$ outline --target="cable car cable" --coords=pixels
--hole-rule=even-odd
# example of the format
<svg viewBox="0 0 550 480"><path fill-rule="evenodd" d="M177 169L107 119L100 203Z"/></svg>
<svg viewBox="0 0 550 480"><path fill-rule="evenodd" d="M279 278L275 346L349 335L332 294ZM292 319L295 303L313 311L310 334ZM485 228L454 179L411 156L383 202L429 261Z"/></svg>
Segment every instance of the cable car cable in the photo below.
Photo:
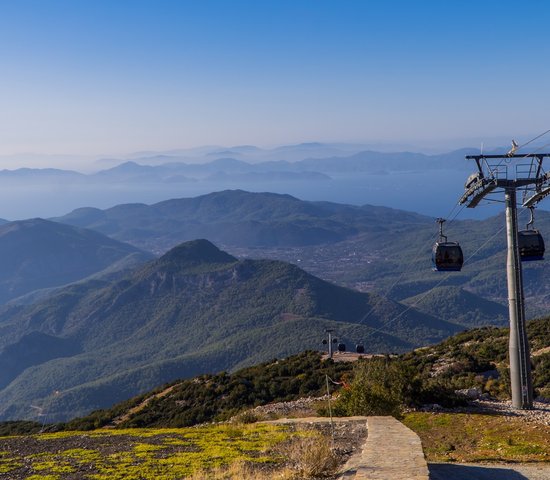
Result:
<svg viewBox="0 0 550 480"><path fill-rule="evenodd" d="M375 333L386 333L381 329L385 329L391 324L400 318L409 311L414 308L426 298L433 289L438 287L452 275L452 272L448 272L433 288L428 291L418 300L414 304L409 306L395 317L386 322L384 322L382 326L370 332L368 332L364 338L365 339ZM489 243L507 227L504 224L495 234L490 237L476 250L466 259L464 263L468 262L482 249ZM523 211L518 214L518 218L522 215Z"/></svg>
<svg viewBox="0 0 550 480"><path fill-rule="evenodd" d="M549 133L550 133L550 129L549 129L544 132L516 148L519 149L517 150L521 149L539 138Z"/></svg>
<svg viewBox="0 0 550 480"><path fill-rule="evenodd" d="M374 333L385 333L381 328L385 328L395 321L402 317L406 313L410 310L414 308L420 303L427 297L431 290L440 286L443 282L449 278L453 274L449 272L417 301L413 305L409 305L406 309L390 320L377 329L375 329L367 334L364 338L366 338ZM464 263L468 262L483 248L489 243L507 227L504 224L495 234L490 237L473 253L468 257ZM518 214L518 219L523 213L523 211Z"/></svg>
<svg viewBox="0 0 550 480"><path fill-rule="evenodd" d="M550 146L550 142L543 145L532 152L528 154L524 154L526 155L518 158L521 160L526 158L549 146ZM494 166L492 170L488 164L488 169L491 174L492 175L493 175L506 159L502 159L499 163ZM547 130L547 131L537 137L536 137L523 145L521 146L524 146L530 143L536 139L541 137L546 134L550 132L550 130ZM520 148L522 147L518 147L518 149Z"/></svg>
<svg viewBox="0 0 550 480"><path fill-rule="evenodd" d="M413 266L424 250L428 246L433 242L429 240L429 243L423 244L411 261L409 261L406 267L398 277L384 293L378 292L375 294L379 297L371 307L369 311L359 320L358 324L363 324L368 319L379 304L385 299L387 299L391 291L397 286L408 271L409 267ZM453 217L448 220L448 225L452 224L466 206L465 204L461 205L458 211L453 215L454 211L459 205L457 202L446 217ZM499 230L499 231L472 254L464 263L467 263L473 256L499 233L500 233L504 227ZM550 129L521 145L518 149L523 147L550 132ZM449 273L437 283L431 290L435 288L445 281L451 273ZM415 305L423 300L423 296ZM542 146L538 150L545 148L546 145ZM408 309L401 313L402 316Z"/></svg>
<svg viewBox="0 0 550 480"><path fill-rule="evenodd" d="M448 272L433 288L423 294L421 298L394 317L380 327L370 332L368 332L364 338L365 339L375 333L387 333L381 329L386 329L389 325L396 321L400 318L406 313L414 308L425 299L429 295L431 291L439 286L451 276L453 272ZM465 262L465 263L472 259L476 254L498 235L505 229L505 224L491 237L474 252Z"/></svg>
<svg viewBox="0 0 550 480"><path fill-rule="evenodd" d="M376 308L383 300L388 299L390 293L400 282L404 276L408 273L409 267L413 267L419 258L425 251L428 248L433 244L433 237L425 243L427 244L423 244L411 261L409 261L406 267L395 281L383 294L378 292L375 294L379 297L378 299L367 313L360 321L359 323L365 322L370 316ZM459 210L449 222L449 224L453 222L466 206L462 205L459 209ZM459 204L457 202L450 211L448 216L451 216L454 211Z"/></svg>
<svg viewBox="0 0 550 480"><path fill-rule="evenodd" d="M397 279L384 294L378 292L379 297L378 299L365 316L360 319L358 323L363 324L371 315L376 308L383 300L388 298L389 294L402 279L408 271L408 267L413 266L416 262L421 253L425 250L426 246L423 244L417 253L402 272ZM497 235L505 228L503 226L496 234L491 237L466 260L462 263L466 264L474 255ZM464 203L448 222L450 224L454 222L458 216L466 206ZM452 272L450 272L444 277L431 289L435 288L445 281ZM452 214L458 205L458 203L453 206L453 207L449 213ZM521 211L519 216L521 215Z"/></svg>

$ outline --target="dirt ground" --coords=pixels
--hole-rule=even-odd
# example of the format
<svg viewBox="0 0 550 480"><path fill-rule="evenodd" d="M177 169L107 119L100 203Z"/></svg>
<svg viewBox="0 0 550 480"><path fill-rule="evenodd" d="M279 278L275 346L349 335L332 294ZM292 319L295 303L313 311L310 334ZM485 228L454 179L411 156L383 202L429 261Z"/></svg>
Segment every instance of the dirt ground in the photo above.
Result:
<svg viewBox="0 0 550 480"><path fill-rule="evenodd" d="M335 422L333 428L327 423L311 425L313 428L320 430L329 438L334 438L334 453L337 455L341 468L353 454L361 448L367 437L367 427L365 421L361 422ZM338 478L337 474L325 480L330 480ZM334 437L332 436L334 432Z"/></svg>

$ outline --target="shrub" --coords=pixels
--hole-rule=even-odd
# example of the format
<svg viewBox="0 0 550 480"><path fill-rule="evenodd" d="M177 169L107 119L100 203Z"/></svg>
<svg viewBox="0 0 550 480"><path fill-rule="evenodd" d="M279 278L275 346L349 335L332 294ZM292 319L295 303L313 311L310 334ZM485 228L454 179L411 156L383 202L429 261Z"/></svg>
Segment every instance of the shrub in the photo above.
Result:
<svg viewBox="0 0 550 480"><path fill-rule="evenodd" d="M410 402L415 395L417 384L410 371L401 362L387 358L373 358L366 361L360 362L356 366L354 379L350 387L343 390L335 405L335 414L340 415L390 415L399 416L403 405Z"/></svg>
<svg viewBox="0 0 550 480"><path fill-rule="evenodd" d="M262 420L261 416L257 413L249 409L250 410L245 410L241 412L232 418L231 421L235 423L248 424L255 423Z"/></svg>

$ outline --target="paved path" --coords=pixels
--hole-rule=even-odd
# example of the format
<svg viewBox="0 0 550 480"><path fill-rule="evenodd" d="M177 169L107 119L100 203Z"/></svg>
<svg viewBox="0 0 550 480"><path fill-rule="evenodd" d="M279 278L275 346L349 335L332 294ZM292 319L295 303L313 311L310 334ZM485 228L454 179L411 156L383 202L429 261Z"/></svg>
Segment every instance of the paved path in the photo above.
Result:
<svg viewBox="0 0 550 480"><path fill-rule="evenodd" d="M368 436L361 452L355 455L346 463L343 475L339 478L348 480L428 480L429 476L427 464L424 456L420 439L414 432L392 417L382 416L375 416L367 418Z"/></svg>

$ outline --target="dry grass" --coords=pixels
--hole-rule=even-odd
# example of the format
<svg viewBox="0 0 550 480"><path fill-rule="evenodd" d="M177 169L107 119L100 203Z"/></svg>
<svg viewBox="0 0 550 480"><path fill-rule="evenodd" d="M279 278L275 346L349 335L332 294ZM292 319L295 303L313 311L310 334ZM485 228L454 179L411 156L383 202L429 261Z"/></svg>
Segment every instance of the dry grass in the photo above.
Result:
<svg viewBox="0 0 550 480"><path fill-rule="evenodd" d="M233 464L228 467L209 470L198 471L186 480L291 480L296 478L293 471L289 469L282 469L275 471L263 471L255 467L248 464L239 462Z"/></svg>
<svg viewBox="0 0 550 480"><path fill-rule="evenodd" d="M303 431L301 435L292 439L275 449L274 453L281 461L278 467L264 465L262 466L238 462L224 468L196 472L189 480L291 480L328 477L336 473L339 466L339 460L332 450L330 439L308 430Z"/></svg>
<svg viewBox="0 0 550 480"><path fill-rule="evenodd" d="M331 475L335 472L339 464L338 458L333 452L330 439L319 435L294 437L292 440L278 448L281 455L286 459L288 466L298 474L300 478L312 478Z"/></svg>

